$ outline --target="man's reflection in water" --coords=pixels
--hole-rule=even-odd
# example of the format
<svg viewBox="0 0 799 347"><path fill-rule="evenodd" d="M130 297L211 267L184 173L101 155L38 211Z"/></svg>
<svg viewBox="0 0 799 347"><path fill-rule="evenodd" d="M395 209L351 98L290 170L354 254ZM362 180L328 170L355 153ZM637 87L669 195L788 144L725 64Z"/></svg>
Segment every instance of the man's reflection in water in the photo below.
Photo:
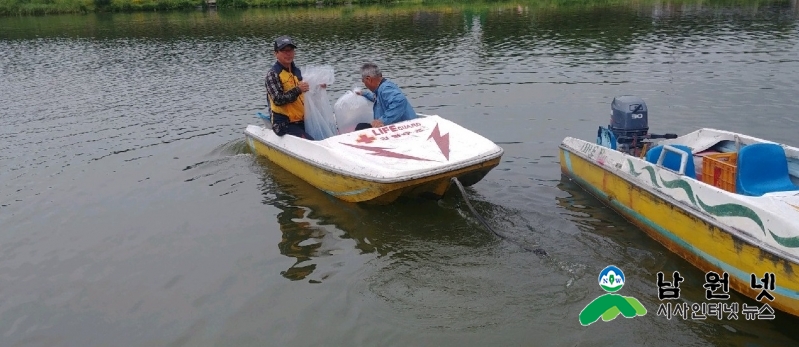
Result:
<svg viewBox="0 0 799 347"><path fill-rule="evenodd" d="M358 227L363 218L357 206L339 201L298 178L292 174L263 158L259 157L256 162L262 170L262 183L261 187L264 197L263 203L280 209L277 218L282 235L278 246L281 254L296 259L295 263L281 274L289 280L305 280L319 267L319 258L341 251L342 247L348 247L347 242L342 243L340 239L348 239L356 242L355 247L365 252L373 251L371 245L362 243L360 239L351 235Z"/></svg>
<svg viewBox="0 0 799 347"><path fill-rule="evenodd" d="M312 227L310 222L304 221L295 221L295 219L304 219L305 210L295 207L284 207L282 212L277 215L282 235L282 240L278 244L281 254L290 257L296 258L296 262L288 269L281 272L284 277L291 280L303 280L316 269L316 264L301 265L309 261L316 255L316 251L322 244L319 242L310 242L309 239L319 238L324 231L317 228Z"/></svg>

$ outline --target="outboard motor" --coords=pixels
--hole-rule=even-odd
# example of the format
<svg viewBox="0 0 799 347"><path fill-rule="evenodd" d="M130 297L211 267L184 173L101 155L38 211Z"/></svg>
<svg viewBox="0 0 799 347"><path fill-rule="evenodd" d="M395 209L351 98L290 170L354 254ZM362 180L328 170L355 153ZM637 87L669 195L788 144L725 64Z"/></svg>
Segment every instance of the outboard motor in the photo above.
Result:
<svg viewBox="0 0 799 347"><path fill-rule="evenodd" d="M597 142L613 149L636 156L640 156L643 149L647 143L646 139L667 138L676 138L677 134L667 134L661 135L649 134L648 119L648 109L643 99L637 96L626 95L614 97L611 106L611 116L610 123L607 129L610 134L605 133L608 132L600 126Z"/></svg>
<svg viewBox="0 0 799 347"><path fill-rule="evenodd" d="M611 106L611 116L609 129L615 136L618 144L617 149L620 151L629 153L633 150L642 148L643 144L641 140L645 139L648 134L648 112L647 107L642 98L636 96L626 95L624 96L618 96L613 99Z"/></svg>

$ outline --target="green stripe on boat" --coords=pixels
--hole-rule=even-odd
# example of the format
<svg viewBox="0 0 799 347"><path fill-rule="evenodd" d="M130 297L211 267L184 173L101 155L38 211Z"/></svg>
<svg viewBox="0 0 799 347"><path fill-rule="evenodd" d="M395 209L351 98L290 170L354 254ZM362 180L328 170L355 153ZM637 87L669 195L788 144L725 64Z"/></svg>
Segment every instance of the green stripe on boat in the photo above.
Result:
<svg viewBox="0 0 799 347"><path fill-rule="evenodd" d="M712 215L720 217L724 217L728 216L735 217L743 217L748 218L755 222L765 234L765 227L756 212L748 207L738 204L728 203L712 206L706 204L697 196L698 203L703 210Z"/></svg>

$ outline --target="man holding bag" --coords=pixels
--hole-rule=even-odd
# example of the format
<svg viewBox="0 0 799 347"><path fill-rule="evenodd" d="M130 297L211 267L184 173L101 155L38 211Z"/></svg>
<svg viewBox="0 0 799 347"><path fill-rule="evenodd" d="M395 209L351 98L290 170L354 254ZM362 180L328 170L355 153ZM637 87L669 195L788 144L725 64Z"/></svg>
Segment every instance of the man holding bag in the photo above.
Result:
<svg viewBox="0 0 799 347"><path fill-rule="evenodd" d="M311 136L306 133L304 121L305 117L304 98L303 94L309 90L309 84L302 81L302 75L300 70L294 63L296 44L290 36L280 36L274 42L274 50L277 61L267 73L265 80L273 131L279 136L287 134L307 139L314 140Z"/></svg>

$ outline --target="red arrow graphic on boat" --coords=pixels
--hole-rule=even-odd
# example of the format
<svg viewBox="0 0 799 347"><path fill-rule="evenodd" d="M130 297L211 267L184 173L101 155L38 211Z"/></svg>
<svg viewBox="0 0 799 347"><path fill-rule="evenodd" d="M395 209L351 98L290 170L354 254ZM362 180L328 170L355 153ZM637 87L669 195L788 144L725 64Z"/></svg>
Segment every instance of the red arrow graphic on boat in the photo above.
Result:
<svg viewBox="0 0 799 347"><path fill-rule="evenodd" d="M442 136L439 129L438 122L428 138L428 140L432 138L435 142L446 159L449 160L449 133L445 134Z"/></svg>
<svg viewBox="0 0 799 347"><path fill-rule="evenodd" d="M389 152L389 148L377 147L364 146L345 143L342 144L356 148L371 151L373 152L372 155L404 159L409 159L423 161L433 161L426 159L407 155L390 151Z"/></svg>

